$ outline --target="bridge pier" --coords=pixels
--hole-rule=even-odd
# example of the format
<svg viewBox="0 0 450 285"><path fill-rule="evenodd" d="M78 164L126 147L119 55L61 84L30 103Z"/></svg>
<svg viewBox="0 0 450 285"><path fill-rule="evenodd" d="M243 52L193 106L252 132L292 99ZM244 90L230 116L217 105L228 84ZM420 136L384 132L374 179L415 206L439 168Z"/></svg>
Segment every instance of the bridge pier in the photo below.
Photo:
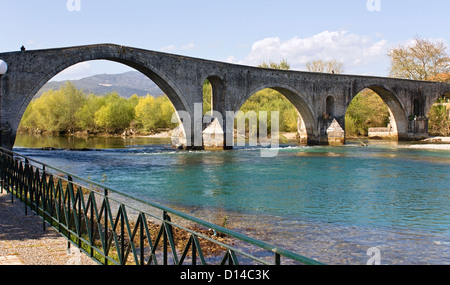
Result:
<svg viewBox="0 0 450 285"><path fill-rule="evenodd" d="M429 126L428 124L429 120L426 116L421 116L417 117L412 115L409 119L408 126L408 133L404 134L399 133L398 138L399 141L416 141L425 139L429 137L429 132L428 134Z"/></svg>
<svg viewBox="0 0 450 285"><path fill-rule="evenodd" d="M1 147L12 150L12 149L14 145L16 134L12 132L12 129L10 125L6 122L7 123L2 123L0 126L0 139Z"/></svg>
<svg viewBox="0 0 450 285"><path fill-rule="evenodd" d="M318 135L310 133L308 135L301 125L299 127L300 144L313 145L330 145L337 146L345 144L345 117L322 117L324 116L318 118Z"/></svg>
<svg viewBox="0 0 450 285"><path fill-rule="evenodd" d="M203 149L206 150L223 150L232 149L234 146L227 146L226 137L226 133L224 130L224 122L218 117L206 116L205 119L210 122L204 124L203 133L202 131Z"/></svg>

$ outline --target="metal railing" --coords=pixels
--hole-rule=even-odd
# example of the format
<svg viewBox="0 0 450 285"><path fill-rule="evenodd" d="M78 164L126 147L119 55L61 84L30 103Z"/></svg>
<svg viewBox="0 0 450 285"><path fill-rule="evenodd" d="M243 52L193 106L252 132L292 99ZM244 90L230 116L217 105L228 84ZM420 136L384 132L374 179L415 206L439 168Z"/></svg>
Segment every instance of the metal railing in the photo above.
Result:
<svg viewBox="0 0 450 285"><path fill-rule="evenodd" d="M100 264L135 265L143 265L152 264L156 265L181 264L198 265L229 265L250 264L276 265L285 264L298 264L317 265L322 263L317 261L249 237L228 229L202 220L158 204L138 199L121 192L31 159L6 149L0 148L0 167L1 191L5 190L25 204L25 214L30 209L42 218L44 231L48 224L55 229L69 241L67 245L73 244Z"/></svg>

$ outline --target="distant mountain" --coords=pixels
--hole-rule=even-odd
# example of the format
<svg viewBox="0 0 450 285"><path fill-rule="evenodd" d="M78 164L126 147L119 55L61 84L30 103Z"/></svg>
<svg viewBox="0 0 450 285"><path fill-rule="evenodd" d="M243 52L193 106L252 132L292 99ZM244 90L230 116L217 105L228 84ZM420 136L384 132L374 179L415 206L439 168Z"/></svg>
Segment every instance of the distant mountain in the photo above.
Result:
<svg viewBox="0 0 450 285"><path fill-rule="evenodd" d="M148 94L157 97L164 94L154 82L138 71L131 71L120 74L101 74L88 77L78 80L70 80L76 87L78 89L82 90L86 93L92 93L98 95L110 93L116 91L122 97L128 98L135 94L139 96L145 96ZM40 96L45 92L51 89L56 90L60 89L61 86L65 85L67 81L50 81L40 90L36 96Z"/></svg>

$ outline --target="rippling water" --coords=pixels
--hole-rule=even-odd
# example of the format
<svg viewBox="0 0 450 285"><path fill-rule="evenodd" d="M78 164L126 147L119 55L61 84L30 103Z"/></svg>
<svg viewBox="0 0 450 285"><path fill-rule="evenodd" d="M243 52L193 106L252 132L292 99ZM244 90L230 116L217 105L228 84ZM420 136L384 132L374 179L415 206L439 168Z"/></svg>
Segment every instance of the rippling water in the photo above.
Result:
<svg viewBox="0 0 450 285"><path fill-rule="evenodd" d="M366 251L373 246L381 250L381 263L386 264L450 264L450 152L412 149L396 143L372 143L366 149L352 144L341 147L306 147L291 145L281 146L276 157L270 158L261 157L259 148L238 148L232 151L218 152L188 152L172 150L167 140L136 139L128 140L117 138L105 142L100 139L77 141L70 140L54 147L97 147L96 151L39 150L31 147L30 143L19 139L16 150L25 155L92 180L100 181L106 174L108 186L127 192L138 197L182 209L192 215L215 222L228 217L230 227L249 235L330 264L365 264L369 258ZM33 146L41 147L49 145L37 145L33 141Z"/></svg>

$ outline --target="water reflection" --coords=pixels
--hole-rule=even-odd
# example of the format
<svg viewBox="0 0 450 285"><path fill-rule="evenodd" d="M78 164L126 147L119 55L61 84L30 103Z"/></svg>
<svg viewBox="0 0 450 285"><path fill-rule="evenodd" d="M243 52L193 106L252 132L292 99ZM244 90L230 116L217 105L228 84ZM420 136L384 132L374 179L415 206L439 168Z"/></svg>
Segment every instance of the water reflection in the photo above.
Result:
<svg viewBox="0 0 450 285"><path fill-rule="evenodd" d="M115 137L107 136L102 137L92 136L64 136L17 134L15 146L25 148L50 148L73 149L104 149L132 147L142 147L146 145L152 145L157 144L166 145L170 145L170 138L155 138L139 137L135 138L129 137L124 138L119 136Z"/></svg>

